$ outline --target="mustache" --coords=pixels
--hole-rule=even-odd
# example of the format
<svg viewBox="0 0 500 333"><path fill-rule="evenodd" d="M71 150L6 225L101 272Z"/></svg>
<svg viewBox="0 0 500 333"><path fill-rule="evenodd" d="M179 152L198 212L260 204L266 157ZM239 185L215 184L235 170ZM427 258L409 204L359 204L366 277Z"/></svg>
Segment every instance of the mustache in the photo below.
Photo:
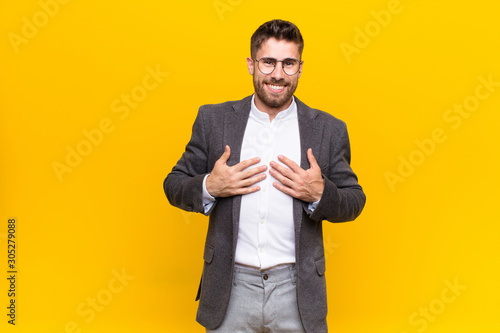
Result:
<svg viewBox="0 0 500 333"><path fill-rule="evenodd" d="M274 79L269 80L271 81L264 82L264 83L276 85L286 85L286 81L283 79L278 80Z"/></svg>

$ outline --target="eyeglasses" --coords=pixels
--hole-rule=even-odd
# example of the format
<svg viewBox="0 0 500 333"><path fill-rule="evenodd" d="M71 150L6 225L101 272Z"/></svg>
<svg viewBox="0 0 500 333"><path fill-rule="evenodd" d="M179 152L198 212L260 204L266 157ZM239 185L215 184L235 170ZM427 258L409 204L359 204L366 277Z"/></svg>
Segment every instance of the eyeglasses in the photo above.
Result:
<svg viewBox="0 0 500 333"><path fill-rule="evenodd" d="M258 60L256 58L255 60L258 64L259 71L263 74L267 75L272 73L275 69L278 62L281 62L284 73L290 76L295 75L299 71L302 61L296 60L298 59L289 58L282 60L278 60L274 58L262 58Z"/></svg>

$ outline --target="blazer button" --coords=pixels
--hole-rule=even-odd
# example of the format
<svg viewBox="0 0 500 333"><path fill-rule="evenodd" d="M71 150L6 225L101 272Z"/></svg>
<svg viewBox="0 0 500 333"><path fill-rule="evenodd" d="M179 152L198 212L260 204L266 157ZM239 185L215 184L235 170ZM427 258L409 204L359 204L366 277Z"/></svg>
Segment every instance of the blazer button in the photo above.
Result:
<svg viewBox="0 0 500 333"><path fill-rule="evenodd" d="M266 274L264 274L263 277L264 280L268 280L268 275Z"/></svg>

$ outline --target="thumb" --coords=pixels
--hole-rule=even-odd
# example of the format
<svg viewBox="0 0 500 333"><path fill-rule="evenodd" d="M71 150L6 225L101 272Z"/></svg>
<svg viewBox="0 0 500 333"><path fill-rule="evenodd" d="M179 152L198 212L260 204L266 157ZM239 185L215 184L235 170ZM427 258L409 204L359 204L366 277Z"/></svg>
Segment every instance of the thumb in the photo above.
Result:
<svg viewBox="0 0 500 333"><path fill-rule="evenodd" d="M226 163L230 156L230 147L227 145L226 144L224 152L219 159L220 162L224 164Z"/></svg>
<svg viewBox="0 0 500 333"><path fill-rule="evenodd" d="M319 166L312 152L312 148L309 148L307 152L308 159L310 164L311 168L315 168L319 167Z"/></svg>

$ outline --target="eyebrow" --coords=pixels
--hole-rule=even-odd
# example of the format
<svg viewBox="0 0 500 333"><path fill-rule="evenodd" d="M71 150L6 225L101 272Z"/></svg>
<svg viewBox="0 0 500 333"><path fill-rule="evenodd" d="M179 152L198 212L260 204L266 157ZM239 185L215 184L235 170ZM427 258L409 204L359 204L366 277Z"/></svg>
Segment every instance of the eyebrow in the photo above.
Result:
<svg viewBox="0 0 500 333"><path fill-rule="evenodd" d="M269 59L280 60L273 57L263 57L260 59ZM289 57L290 58L285 58L282 60L294 60L298 61L298 59Z"/></svg>

